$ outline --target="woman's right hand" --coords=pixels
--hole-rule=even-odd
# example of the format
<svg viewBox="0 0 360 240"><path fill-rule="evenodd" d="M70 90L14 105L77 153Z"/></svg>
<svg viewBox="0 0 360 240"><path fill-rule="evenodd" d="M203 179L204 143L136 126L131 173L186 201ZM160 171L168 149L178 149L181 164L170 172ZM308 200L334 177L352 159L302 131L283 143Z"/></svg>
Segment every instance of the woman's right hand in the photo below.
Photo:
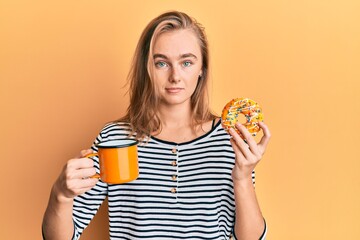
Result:
<svg viewBox="0 0 360 240"><path fill-rule="evenodd" d="M98 180L97 178L91 178L91 176L95 175L96 171L93 160L84 156L88 154L92 153L92 149L82 150L79 157L77 157L69 160L65 165L58 178L54 184L53 189L53 193L60 202L68 202L73 201L74 197L75 197L89 190L97 184Z"/></svg>

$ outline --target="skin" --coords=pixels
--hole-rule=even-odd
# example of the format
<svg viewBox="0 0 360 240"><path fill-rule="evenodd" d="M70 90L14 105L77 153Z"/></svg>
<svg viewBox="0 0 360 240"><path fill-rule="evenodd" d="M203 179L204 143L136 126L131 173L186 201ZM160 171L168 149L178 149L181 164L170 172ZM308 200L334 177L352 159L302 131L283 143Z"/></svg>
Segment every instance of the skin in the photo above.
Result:
<svg viewBox="0 0 360 240"><path fill-rule="evenodd" d="M174 142L183 142L191 140L201 135L210 130L211 126L211 122L205 124L202 128L200 127L194 132L191 126L191 114L190 99L195 90L198 81L198 77L202 74L202 57L200 47L197 38L191 30L178 30L161 34L155 42L153 52L154 63L153 72L153 80L159 94L161 100L158 113L162 122L162 129L160 133L152 133L159 138Z"/></svg>
<svg viewBox="0 0 360 240"><path fill-rule="evenodd" d="M93 160L85 157L85 156L93 151L89 149L81 151L80 155L68 161L63 168L59 176L55 182L52 188L47 208L44 215L43 222L43 232L46 239L56 240L67 239L71 239L74 231L72 216L73 201L75 197L89 190L97 184L98 180L97 178L88 178L92 176L97 172L93 164Z"/></svg>
<svg viewBox="0 0 360 240"><path fill-rule="evenodd" d="M232 174L234 187L236 210L236 215L235 232L238 239L254 239L258 240L264 229L264 223L263 218L256 196L255 189L254 189L251 176L252 172L263 156L270 139L271 134L269 129L263 122L259 122L259 125L263 131L264 134L259 143L257 143L247 129L241 124L237 123L236 126L243 138L233 129L230 130L230 135L232 136L231 143L236 155L235 165ZM243 137L248 143L247 145L244 141Z"/></svg>
<svg viewBox="0 0 360 240"><path fill-rule="evenodd" d="M182 142L189 141L211 130L211 121L194 131L191 125L191 111L190 98L196 88L198 76L202 74L201 68L202 58L199 44L193 32L189 30L177 30L161 34L155 42L153 51L154 65L154 83L157 89L161 100L158 114L162 122L162 132L152 133L161 139L173 142ZM264 154L270 138L270 131L264 123L259 123L264 135L258 144L245 127L240 124L235 125L248 143L248 146L236 131L230 130L231 143L236 155L235 165L232 174L236 206L236 217L235 230L237 238L243 240L259 239L264 227L263 218L257 200L251 177L252 172ZM74 230L72 218L72 209L74 197L92 188L99 180L88 178L96 173L91 160L85 157L92 150L83 150L79 156L69 160L62 170L52 189L47 209L44 216L43 227L46 239L70 239Z"/></svg>
<svg viewBox="0 0 360 240"><path fill-rule="evenodd" d="M153 51L154 65L154 81L155 85L158 90L161 101L162 107L170 109L177 105L190 106L190 99L196 87L198 80L198 76L201 75L202 61L202 57L200 49L195 36L190 30L180 30L173 32L167 32L160 35L155 42Z"/></svg>
<svg viewBox="0 0 360 240"><path fill-rule="evenodd" d="M197 61L190 67L184 67L184 60L177 58L186 53L192 53L197 59L201 59L200 47L193 32L186 30L173 31L160 35L154 46L154 57L158 54L166 56L166 61L161 58L155 58L155 65L159 62L161 67L156 66L154 70L154 82L160 91L162 102L159 111L163 126L162 132L157 135L157 137L167 141L178 142L188 141L200 136L205 132L210 131L211 126L211 122L206 124L196 132L191 131L191 113L190 98L195 89L198 77L201 73L201 61ZM263 217L256 196L252 181L252 173L255 167L259 162L264 154L270 138L270 132L266 124L260 121L259 125L262 129L264 134L259 143L256 143L252 136L245 127L240 124L236 124L237 129L239 129L241 136L231 129L229 134L232 136L231 143L235 153L236 159L232 175L234 186L236 209L236 215L235 232L238 239L245 240L259 239L264 229L264 224ZM183 91L175 92L166 91L169 86L176 88L184 89ZM244 142L243 137L248 143L248 145Z"/></svg>

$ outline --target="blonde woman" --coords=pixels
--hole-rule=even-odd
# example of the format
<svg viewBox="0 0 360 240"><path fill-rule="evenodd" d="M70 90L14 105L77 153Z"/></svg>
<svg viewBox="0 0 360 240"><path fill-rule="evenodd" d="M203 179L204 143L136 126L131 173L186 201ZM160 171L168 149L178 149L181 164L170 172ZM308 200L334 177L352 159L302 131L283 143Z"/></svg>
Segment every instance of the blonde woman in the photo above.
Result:
<svg viewBox="0 0 360 240"><path fill-rule="evenodd" d="M137 46L129 76L130 86L130 103L125 116L118 120L106 125L99 134L91 149L82 151L80 157L69 160L52 188L50 199L43 221L43 233L45 239L78 239L97 211L104 199L108 196L109 208L109 233L111 239L233 239L265 239L267 228L259 206L254 188L254 168L262 157L270 138L270 131L264 123L259 123L264 135L258 144L242 125L236 126L245 138L246 142L234 131L230 131L230 135L222 128L219 118L210 112L207 93L209 60L208 45L204 31L199 23L185 13L173 11L162 14L150 22L143 32ZM96 156L93 161L84 155L97 150L95 144L105 140L131 138L139 140L138 153L140 176L134 181L123 184L107 184L89 177L99 171Z"/></svg>

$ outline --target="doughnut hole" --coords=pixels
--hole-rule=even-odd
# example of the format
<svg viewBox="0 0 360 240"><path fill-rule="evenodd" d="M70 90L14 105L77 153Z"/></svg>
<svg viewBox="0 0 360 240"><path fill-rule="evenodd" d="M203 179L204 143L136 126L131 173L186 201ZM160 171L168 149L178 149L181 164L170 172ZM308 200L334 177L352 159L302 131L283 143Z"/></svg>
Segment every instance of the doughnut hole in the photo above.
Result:
<svg viewBox="0 0 360 240"><path fill-rule="evenodd" d="M245 115L243 114L238 114L237 119L238 122L245 126L246 122L247 124L247 119Z"/></svg>

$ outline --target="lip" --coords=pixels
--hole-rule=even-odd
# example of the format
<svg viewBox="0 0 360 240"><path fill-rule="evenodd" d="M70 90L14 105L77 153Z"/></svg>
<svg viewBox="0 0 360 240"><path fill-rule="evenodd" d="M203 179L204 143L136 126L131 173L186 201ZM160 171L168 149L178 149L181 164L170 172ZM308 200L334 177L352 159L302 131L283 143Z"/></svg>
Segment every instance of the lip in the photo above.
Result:
<svg viewBox="0 0 360 240"><path fill-rule="evenodd" d="M177 93L181 91L182 89L183 91L183 88L175 87L171 87L169 88L165 88L165 90L169 93Z"/></svg>

